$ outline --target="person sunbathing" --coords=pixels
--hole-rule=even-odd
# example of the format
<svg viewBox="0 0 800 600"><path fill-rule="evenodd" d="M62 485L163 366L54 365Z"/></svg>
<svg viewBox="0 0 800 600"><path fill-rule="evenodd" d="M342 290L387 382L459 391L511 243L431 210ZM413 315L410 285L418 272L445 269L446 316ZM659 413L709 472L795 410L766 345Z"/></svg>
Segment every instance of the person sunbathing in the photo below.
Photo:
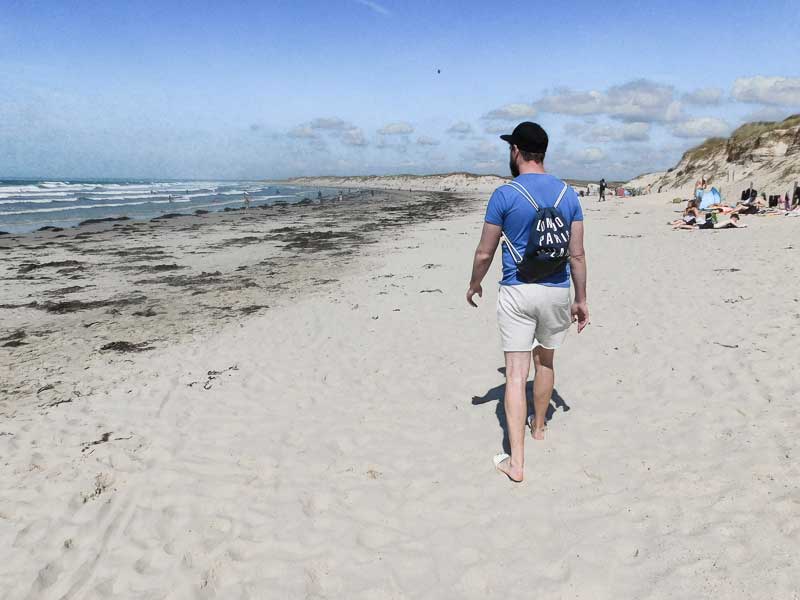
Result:
<svg viewBox="0 0 800 600"><path fill-rule="evenodd" d="M710 229L714 227L714 222L711 213L702 214L696 207L693 212L688 215L686 214L682 220L674 221L672 224L674 230L683 229L687 230L702 229Z"/></svg>
<svg viewBox="0 0 800 600"><path fill-rule="evenodd" d="M681 219L675 220L667 224L673 226L678 226L687 224L692 225L697 221L701 213L697 207L697 201L693 199L688 201L687 207L683 212Z"/></svg>
<svg viewBox="0 0 800 600"><path fill-rule="evenodd" d="M748 226L745 224L740 222L740 218L738 214L732 213L729 218L729 220L723 223L718 223L714 225L713 229L741 228L745 228Z"/></svg>
<svg viewBox="0 0 800 600"><path fill-rule="evenodd" d="M708 217L701 221L698 220L696 224L684 224L674 227L675 230L681 229L685 230L706 229L718 229L741 228L747 228L746 224L740 222L740 218L738 214L732 213L729 219L723 223L714 223L712 219Z"/></svg>
<svg viewBox="0 0 800 600"><path fill-rule="evenodd" d="M757 197L749 197L748 200L738 202L736 206L733 208L721 205L714 205L710 208L715 208L719 207L722 214L738 215L741 214L757 214L762 208L766 208L767 204L765 200L760 199Z"/></svg>

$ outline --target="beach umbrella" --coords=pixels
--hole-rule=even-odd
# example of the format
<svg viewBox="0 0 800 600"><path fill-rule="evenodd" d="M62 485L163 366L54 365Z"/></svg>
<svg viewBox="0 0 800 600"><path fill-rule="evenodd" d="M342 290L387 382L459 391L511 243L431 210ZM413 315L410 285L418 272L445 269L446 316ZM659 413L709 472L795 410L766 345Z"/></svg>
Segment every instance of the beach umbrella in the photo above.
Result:
<svg viewBox="0 0 800 600"><path fill-rule="evenodd" d="M715 188L712 187L710 190L704 190L701 199L700 209L704 210L712 205L721 203L721 197L719 191Z"/></svg>

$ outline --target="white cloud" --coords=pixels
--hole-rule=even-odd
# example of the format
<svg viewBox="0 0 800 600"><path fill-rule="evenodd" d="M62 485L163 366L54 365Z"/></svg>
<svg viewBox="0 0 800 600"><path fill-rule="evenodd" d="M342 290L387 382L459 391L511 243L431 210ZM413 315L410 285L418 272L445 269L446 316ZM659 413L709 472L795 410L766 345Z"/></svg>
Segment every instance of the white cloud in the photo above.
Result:
<svg viewBox="0 0 800 600"><path fill-rule="evenodd" d="M513 103L493 110L487 113L483 118L489 120L495 120L516 121L534 117L537 113L536 108L530 104L520 103Z"/></svg>
<svg viewBox="0 0 800 600"><path fill-rule="evenodd" d="M598 126L591 129L582 136L584 140L596 142L621 141L646 141L649 139L650 127L650 123L635 122L630 123L623 123L619 125Z"/></svg>
<svg viewBox="0 0 800 600"><path fill-rule="evenodd" d="M392 15L391 13L387 8L382 5L370 0L355 0L357 3L367 7L376 13L386 16Z"/></svg>
<svg viewBox="0 0 800 600"><path fill-rule="evenodd" d="M412 125L406 122L394 122L386 125L382 128L378 130L378 133L382 135L405 135L413 133L414 129Z"/></svg>
<svg viewBox="0 0 800 600"><path fill-rule="evenodd" d="M507 158L508 152L507 147L503 149L499 143L486 140L483 140L477 143L467 146L461 154L461 158L469 165L474 165L480 162L484 168L489 168L490 165L500 164L504 161L507 162Z"/></svg>
<svg viewBox="0 0 800 600"><path fill-rule="evenodd" d="M605 152L601 149L596 147L588 147L577 152L576 157L580 162L593 163L603 160L606 156Z"/></svg>
<svg viewBox="0 0 800 600"><path fill-rule="evenodd" d="M721 102L723 94L723 90L713 87L707 87L698 89L683 95L683 101L688 104L709 106L712 105L719 105Z"/></svg>
<svg viewBox="0 0 800 600"><path fill-rule="evenodd" d="M577 121L570 121L565 124L563 129L566 136L575 136L583 134L587 131L589 123Z"/></svg>
<svg viewBox="0 0 800 600"><path fill-rule="evenodd" d="M461 136L469 135L472 131L472 127L469 123L465 122L457 122L447 129L447 133L455 134Z"/></svg>
<svg viewBox="0 0 800 600"><path fill-rule="evenodd" d="M604 112L603 106L604 100L604 96L599 92L594 91L584 92L573 91L565 88L559 88L552 94L543 97L536 103L539 110L546 112L562 114L579 115L600 114Z"/></svg>
<svg viewBox="0 0 800 600"><path fill-rule="evenodd" d="M763 121L781 121L790 116L792 111L786 108L777 106L764 106L750 113L743 117L742 122Z"/></svg>
<svg viewBox="0 0 800 600"><path fill-rule="evenodd" d="M292 128L288 133L288 136L292 138L299 139L316 139L319 137L315 131L309 126L301 126L303 125Z"/></svg>
<svg viewBox="0 0 800 600"><path fill-rule="evenodd" d="M671 129L674 136L684 138L698 138L719 137L727 135L730 130L729 125L721 119L713 117L698 117L684 120L673 125Z"/></svg>
<svg viewBox="0 0 800 600"><path fill-rule="evenodd" d="M540 99L535 105L544 112L574 115L599 115L604 114L612 118L627 122L667 122L679 119L682 114L682 106L675 98L674 87L649 81L644 79L637 79L621 85L612 86L605 92L592 91L586 92L561 89Z"/></svg>
<svg viewBox="0 0 800 600"><path fill-rule="evenodd" d="M345 145L362 147L367 145L367 142L363 132L360 128L352 127L343 132L341 140Z"/></svg>
<svg viewBox="0 0 800 600"><path fill-rule="evenodd" d="M364 133L362 129L337 117L319 117L313 119L308 123L299 125L292 129L288 134L290 138L301 139L318 140L323 139L319 133L326 133L329 139L337 140L346 145L361 147L366 146L367 142Z"/></svg>
<svg viewBox="0 0 800 600"><path fill-rule="evenodd" d="M681 107L674 99L674 87L639 79L619 86L612 86L607 93L607 111L609 116L623 120L640 122L651 121L669 121L675 119Z"/></svg>
<svg viewBox="0 0 800 600"><path fill-rule="evenodd" d="M771 105L779 105L800 106L800 78L754 76L749 78L739 78L735 80L732 91L732 97L741 102L766 104Z"/></svg>
<svg viewBox="0 0 800 600"><path fill-rule="evenodd" d="M484 128L484 132L488 134L511 134L512 128L507 125L497 124L489 124Z"/></svg>
<svg viewBox="0 0 800 600"><path fill-rule="evenodd" d="M419 136L416 141L417 144L423 146L435 146L440 144L439 140L426 136Z"/></svg>
<svg viewBox="0 0 800 600"><path fill-rule="evenodd" d="M327 130L340 130L352 128L353 126L339 118L335 117L319 117L321 118L316 118L311 121L310 126L312 129Z"/></svg>

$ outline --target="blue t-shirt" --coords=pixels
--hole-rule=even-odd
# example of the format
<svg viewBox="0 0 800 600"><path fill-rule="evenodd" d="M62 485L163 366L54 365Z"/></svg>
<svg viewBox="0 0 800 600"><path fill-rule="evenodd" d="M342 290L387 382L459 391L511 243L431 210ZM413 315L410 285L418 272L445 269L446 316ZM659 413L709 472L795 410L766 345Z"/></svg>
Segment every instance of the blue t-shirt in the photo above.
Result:
<svg viewBox="0 0 800 600"><path fill-rule="evenodd" d="M501 186L493 192L488 204L484 221L502 227L503 231L519 253L523 255L528 243L530 229L537 211L522 194L509 186ZM540 207L552 207L562 190L564 182L552 175L528 173L518 176L514 181L522 185L531 195ZM569 186L558 208L568 227L575 221L583 221L583 213L578 197L573 188ZM502 260L503 264L503 278L500 285L519 285L525 282L518 281L516 264L507 247L503 244ZM536 283L553 287L570 287L569 264L564 269Z"/></svg>

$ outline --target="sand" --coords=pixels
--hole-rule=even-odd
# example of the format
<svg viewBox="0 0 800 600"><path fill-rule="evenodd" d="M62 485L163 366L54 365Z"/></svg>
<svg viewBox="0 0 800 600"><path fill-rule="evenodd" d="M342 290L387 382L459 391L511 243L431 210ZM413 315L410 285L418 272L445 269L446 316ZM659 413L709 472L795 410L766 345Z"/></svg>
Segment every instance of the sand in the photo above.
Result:
<svg viewBox="0 0 800 600"><path fill-rule="evenodd" d="M548 440L526 444L526 481L516 486L494 471L490 457L503 448L502 357L494 314L499 259L494 262L479 309L468 307L464 295L483 214L478 197L466 212L441 214L378 234L376 243L359 246L345 266L326 262L338 281L332 285L309 285L271 296L265 309L161 342L148 351L96 358L83 365L75 389L36 404L26 393L5 402L0 437L0 587L3 598L588 598L792 598L800 596L800 476L797 435L799 379L793 369L800 351L799 218L745 216L747 230L673 232L666 224L676 209L666 194L585 204L592 324L578 337L573 330L556 358L556 385ZM180 256L194 270L201 256Z"/></svg>

